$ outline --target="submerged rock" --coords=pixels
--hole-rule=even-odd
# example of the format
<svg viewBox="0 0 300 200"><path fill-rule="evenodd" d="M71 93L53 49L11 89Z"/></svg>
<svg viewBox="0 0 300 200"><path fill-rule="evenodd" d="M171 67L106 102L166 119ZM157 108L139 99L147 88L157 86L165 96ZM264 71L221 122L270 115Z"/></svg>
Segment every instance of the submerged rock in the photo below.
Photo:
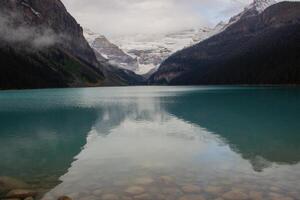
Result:
<svg viewBox="0 0 300 200"><path fill-rule="evenodd" d="M291 197L283 196L283 195L276 193L271 192L270 194L269 192L270 199L273 200L295 200Z"/></svg>
<svg viewBox="0 0 300 200"><path fill-rule="evenodd" d="M101 199L104 200L118 200L119 198L117 195L113 194L106 194L102 195Z"/></svg>
<svg viewBox="0 0 300 200"><path fill-rule="evenodd" d="M249 193L249 197L254 200L263 200L263 194L260 192L254 191L250 191Z"/></svg>
<svg viewBox="0 0 300 200"><path fill-rule="evenodd" d="M126 193L132 195L136 195L141 194L145 192L144 188L143 188L139 186L134 186L127 188L125 191Z"/></svg>
<svg viewBox="0 0 300 200"><path fill-rule="evenodd" d="M161 176L160 179L164 184L168 185L174 183L174 179L172 177L168 176Z"/></svg>
<svg viewBox="0 0 300 200"><path fill-rule="evenodd" d="M293 191L294 192L290 192L289 195L290 196L297 199L298 198L300 197L300 190L299 192Z"/></svg>
<svg viewBox="0 0 300 200"><path fill-rule="evenodd" d="M201 188L199 186L190 184L191 185L186 185L182 186L182 191L184 191L186 193L197 193L201 192Z"/></svg>
<svg viewBox="0 0 300 200"><path fill-rule="evenodd" d="M25 189L29 188L29 185L22 181L14 178L5 176L1 176L0 179L0 193L1 193L14 189L21 188Z"/></svg>
<svg viewBox="0 0 300 200"><path fill-rule="evenodd" d="M70 197L66 196L62 196L57 199L59 200L72 200Z"/></svg>
<svg viewBox="0 0 300 200"><path fill-rule="evenodd" d="M282 196L280 197L272 197L271 200L294 200L294 199L290 197L286 197Z"/></svg>
<svg viewBox="0 0 300 200"><path fill-rule="evenodd" d="M217 195L222 193L223 192L223 188L218 186L208 186L204 189L205 191L206 192L212 194L213 194Z"/></svg>
<svg viewBox="0 0 300 200"><path fill-rule="evenodd" d="M72 192L74 193L70 193L66 196L72 199L78 199L79 195L79 192Z"/></svg>
<svg viewBox="0 0 300 200"><path fill-rule="evenodd" d="M94 196L86 196L79 199L82 200L95 200L98 198Z"/></svg>
<svg viewBox="0 0 300 200"><path fill-rule="evenodd" d="M13 189L15 190L11 190L8 194L7 192L6 198L19 198L23 199L29 197L35 197L37 194L37 192L32 190L20 189Z"/></svg>
<svg viewBox="0 0 300 200"><path fill-rule="evenodd" d="M137 184L144 185L148 185L153 183L155 181L150 177L142 177L144 178L140 178L136 179L135 183Z"/></svg>
<svg viewBox="0 0 300 200"><path fill-rule="evenodd" d="M154 194L153 195L153 199L158 200L168 200L168 196L167 198L165 195L158 193Z"/></svg>

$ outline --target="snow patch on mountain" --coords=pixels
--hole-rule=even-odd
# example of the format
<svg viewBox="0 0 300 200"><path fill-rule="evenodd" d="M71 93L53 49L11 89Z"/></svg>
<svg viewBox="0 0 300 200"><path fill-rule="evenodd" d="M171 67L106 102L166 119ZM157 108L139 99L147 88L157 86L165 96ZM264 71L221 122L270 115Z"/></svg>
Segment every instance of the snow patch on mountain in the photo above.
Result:
<svg viewBox="0 0 300 200"><path fill-rule="evenodd" d="M84 36L85 38L88 42L90 45L96 38L100 37L104 37L103 36L90 30L90 29L85 28L83 31Z"/></svg>
<svg viewBox="0 0 300 200"><path fill-rule="evenodd" d="M37 17L41 17L41 14L34 9L30 6L28 0L24 0L21 2L21 6L22 5L25 7L29 8L33 14L37 16Z"/></svg>
<svg viewBox="0 0 300 200"><path fill-rule="evenodd" d="M267 8L272 5L278 3L274 0L253 0L255 1L251 4L250 5L248 8L249 9L254 8L260 13L262 12Z"/></svg>

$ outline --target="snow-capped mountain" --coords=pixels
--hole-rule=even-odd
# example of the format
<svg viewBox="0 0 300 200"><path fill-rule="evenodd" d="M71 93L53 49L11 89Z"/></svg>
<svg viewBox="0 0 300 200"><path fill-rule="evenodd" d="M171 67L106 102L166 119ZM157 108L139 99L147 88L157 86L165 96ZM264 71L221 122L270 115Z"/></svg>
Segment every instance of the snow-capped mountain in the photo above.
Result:
<svg viewBox="0 0 300 200"><path fill-rule="evenodd" d="M221 23L214 28L202 28L185 30L171 33L167 34L147 35L136 35L126 36L111 38L111 41L120 47L124 51L128 54L135 58L137 58L139 67L137 71L134 71L138 74L145 74L150 71L154 71L164 60L177 51L195 44L219 32L223 28L223 24Z"/></svg>
<svg viewBox="0 0 300 200"><path fill-rule="evenodd" d="M167 34L147 35L135 35L110 38L110 41L103 35L95 33L88 29L84 29L84 35L92 48L98 53L112 64L122 68L130 70L138 74L146 74L152 71L153 72L164 60L177 51L190 46L199 42L217 33L223 28L224 24L220 23L214 28L202 28L185 30Z"/></svg>
<svg viewBox="0 0 300 200"><path fill-rule="evenodd" d="M249 17L260 14L262 12L267 8L272 5L277 3L276 0L254 0L249 6L245 7L243 11L238 14L234 16L230 19L228 25L227 23L226 27L230 26L230 25L235 23L241 19L242 18Z"/></svg>
<svg viewBox="0 0 300 200"><path fill-rule="evenodd" d="M134 58L127 54L123 51L116 45L110 42L105 36L95 33L88 29L84 29L84 35L87 40L92 48L104 58L107 59L110 64L129 70L134 71L138 70L138 66L137 59Z"/></svg>
<svg viewBox="0 0 300 200"><path fill-rule="evenodd" d="M277 3L275 0L254 0L252 4L249 5L246 9L248 8L249 9L253 8L257 10L260 13L264 11L265 9L274 4Z"/></svg>

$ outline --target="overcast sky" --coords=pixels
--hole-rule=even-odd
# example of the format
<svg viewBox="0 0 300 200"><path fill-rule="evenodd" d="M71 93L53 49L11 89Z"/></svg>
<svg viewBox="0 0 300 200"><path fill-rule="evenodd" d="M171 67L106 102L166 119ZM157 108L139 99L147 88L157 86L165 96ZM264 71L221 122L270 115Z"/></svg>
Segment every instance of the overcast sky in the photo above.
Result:
<svg viewBox="0 0 300 200"><path fill-rule="evenodd" d="M231 16L239 12L252 1L250 0L62 0L70 13L72 14L83 27L89 28L94 31L109 36L115 36L142 33L140 34L170 32L187 28L203 26L211 26L222 20L226 20Z"/></svg>

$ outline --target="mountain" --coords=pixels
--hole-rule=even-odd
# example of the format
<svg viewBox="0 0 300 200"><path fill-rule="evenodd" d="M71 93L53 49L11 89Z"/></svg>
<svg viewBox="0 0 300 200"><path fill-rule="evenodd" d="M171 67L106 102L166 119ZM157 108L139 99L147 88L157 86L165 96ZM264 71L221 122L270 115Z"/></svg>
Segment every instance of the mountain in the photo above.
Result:
<svg viewBox="0 0 300 200"><path fill-rule="evenodd" d="M171 56L160 66L159 70L150 77L149 82L153 84L169 84L174 85L197 84L300 84L300 58L299 54L300 50L300 2L282 2L271 6L264 10L251 15L245 14L246 9L236 22L230 24L225 30L214 36L191 47L178 52ZM258 1L255 1L253 5L258 5Z"/></svg>
<svg viewBox="0 0 300 200"><path fill-rule="evenodd" d="M177 51L190 46L199 42L217 33L222 29L224 24L220 23L216 27L212 28L207 28L207 27L195 29L191 29L174 32L168 34L146 35L141 35L143 34L125 36L113 37L109 39L127 54L134 58L138 60L138 68L134 70L135 73L140 74L147 76L151 72L155 71L162 62L171 55Z"/></svg>
<svg viewBox="0 0 300 200"><path fill-rule="evenodd" d="M95 86L102 85L105 78L102 71L102 67L97 60L94 53L83 36L83 30L73 17L69 14L60 0L2 0L0 3L0 40L0 89L42 88L57 87L86 86Z"/></svg>
<svg viewBox="0 0 300 200"><path fill-rule="evenodd" d="M113 65L118 66L118 67L133 71L136 71L138 67L137 59L135 59L122 51L118 46L110 42L105 36L95 33L88 29L84 29L84 35L87 40L92 48L100 54L106 59Z"/></svg>
<svg viewBox="0 0 300 200"><path fill-rule="evenodd" d="M104 36L93 32L88 29L84 29L84 35L87 40L92 48L95 54L98 61L102 66L102 70L106 79L105 78L104 84L105 86L126 85L141 85L146 83L146 79L142 76L135 74L134 71L137 66L137 61L125 53L115 45L113 44Z"/></svg>

